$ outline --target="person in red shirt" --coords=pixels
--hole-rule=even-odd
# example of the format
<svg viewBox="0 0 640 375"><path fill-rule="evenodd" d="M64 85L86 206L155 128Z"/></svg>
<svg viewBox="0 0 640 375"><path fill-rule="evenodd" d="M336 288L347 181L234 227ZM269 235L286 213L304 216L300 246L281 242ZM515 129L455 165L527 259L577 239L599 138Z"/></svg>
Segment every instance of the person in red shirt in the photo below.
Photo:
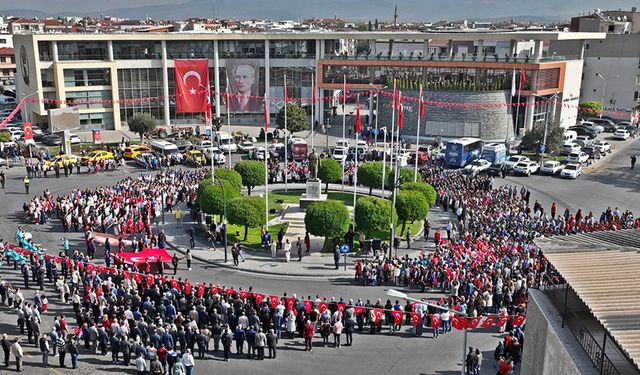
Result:
<svg viewBox="0 0 640 375"><path fill-rule="evenodd" d="M168 354L168 350L165 348L164 344L160 344L160 348L158 348L157 352L158 360L160 361L165 372L167 372L168 368L167 359Z"/></svg>
<svg viewBox="0 0 640 375"><path fill-rule="evenodd" d="M311 324L310 320L307 320L306 324L304 327L304 333L303 331L305 342L305 351L312 351L312 340L314 335L315 329L313 324Z"/></svg>
<svg viewBox="0 0 640 375"><path fill-rule="evenodd" d="M434 242L436 246L438 246L440 242L441 236L440 232L441 231L437 230L434 235Z"/></svg>

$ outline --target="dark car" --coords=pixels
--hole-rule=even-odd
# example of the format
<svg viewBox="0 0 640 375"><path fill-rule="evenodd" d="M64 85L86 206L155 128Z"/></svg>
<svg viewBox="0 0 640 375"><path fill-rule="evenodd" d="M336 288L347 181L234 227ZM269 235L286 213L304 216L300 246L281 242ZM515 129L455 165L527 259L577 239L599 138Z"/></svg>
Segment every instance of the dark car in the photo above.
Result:
<svg viewBox="0 0 640 375"><path fill-rule="evenodd" d="M586 153L590 158L595 159L599 159L600 157L600 152L598 148L593 146L586 146L582 148L581 151Z"/></svg>
<svg viewBox="0 0 640 375"><path fill-rule="evenodd" d="M44 144L48 146L54 146L61 145L63 142L62 138L58 135L54 134L49 134L45 136L44 136L42 140L43 144Z"/></svg>
<svg viewBox="0 0 640 375"><path fill-rule="evenodd" d="M612 133L616 131L616 127L615 122L610 119L606 118L589 118L587 121L603 127L604 128L604 132L608 132Z"/></svg>
<svg viewBox="0 0 640 375"><path fill-rule="evenodd" d="M493 163L486 171L487 174L491 176L500 176L503 166L504 165L500 162L496 163Z"/></svg>
<svg viewBox="0 0 640 375"><path fill-rule="evenodd" d="M592 139L596 138L597 134L596 132L588 128L580 126L573 126L575 127L571 127L567 130L572 130L576 132L578 136L586 136L590 138L588 139Z"/></svg>

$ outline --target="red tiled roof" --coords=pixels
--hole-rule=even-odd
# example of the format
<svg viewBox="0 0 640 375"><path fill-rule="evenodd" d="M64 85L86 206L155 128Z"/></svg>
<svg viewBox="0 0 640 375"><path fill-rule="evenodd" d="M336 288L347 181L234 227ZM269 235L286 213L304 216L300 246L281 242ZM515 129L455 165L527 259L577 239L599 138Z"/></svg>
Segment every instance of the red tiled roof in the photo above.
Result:
<svg viewBox="0 0 640 375"><path fill-rule="evenodd" d="M64 24L58 20L56 19L47 19L43 21L43 22L45 26L64 26Z"/></svg>
<svg viewBox="0 0 640 375"><path fill-rule="evenodd" d="M8 21L11 23L17 23L32 24L36 24L40 23L40 21L32 19L26 18L18 18Z"/></svg>
<svg viewBox="0 0 640 375"><path fill-rule="evenodd" d="M10 47L4 47L0 48L0 55L5 56L11 55L15 55L15 49Z"/></svg>

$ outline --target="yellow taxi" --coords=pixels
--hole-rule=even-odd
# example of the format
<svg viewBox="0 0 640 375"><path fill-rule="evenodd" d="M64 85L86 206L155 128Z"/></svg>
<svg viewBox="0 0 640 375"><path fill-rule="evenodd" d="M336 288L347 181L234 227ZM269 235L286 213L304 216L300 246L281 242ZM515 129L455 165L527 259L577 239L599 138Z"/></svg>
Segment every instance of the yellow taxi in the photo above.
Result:
<svg viewBox="0 0 640 375"><path fill-rule="evenodd" d="M113 153L108 151L102 150L94 150L89 153L85 156L81 158L81 164L86 166L89 161L94 162L101 162L104 160L109 160L114 158L114 157Z"/></svg>
<svg viewBox="0 0 640 375"><path fill-rule="evenodd" d="M184 155L184 158L187 164L197 165L201 165L204 163L205 157L199 150L189 150L191 151L187 151Z"/></svg>
<svg viewBox="0 0 640 375"><path fill-rule="evenodd" d="M126 159L133 159L138 155L142 153L149 153L153 151L150 147L143 145L134 145L132 146L126 147L123 156Z"/></svg>
<svg viewBox="0 0 640 375"><path fill-rule="evenodd" d="M68 166L72 163L76 164L79 160L78 156L71 154L65 154L61 155L58 155L49 160L45 161L45 168L49 170L54 170L56 166L63 169L64 165Z"/></svg>

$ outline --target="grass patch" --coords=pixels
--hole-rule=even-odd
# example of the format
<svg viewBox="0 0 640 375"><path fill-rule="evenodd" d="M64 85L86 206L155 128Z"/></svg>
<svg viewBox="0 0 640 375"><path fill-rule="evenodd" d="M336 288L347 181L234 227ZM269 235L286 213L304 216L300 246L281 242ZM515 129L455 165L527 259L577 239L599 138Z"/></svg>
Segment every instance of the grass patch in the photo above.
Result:
<svg viewBox="0 0 640 375"><path fill-rule="evenodd" d="M242 241L244 234L244 227L236 225L228 224L228 236L229 246L232 246L236 242L240 243L245 246L256 249L259 249L261 244L260 232L260 228L249 228L247 237L247 241ZM283 224L271 225L268 230L273 234L277 234L282 227L286 234L288 227L288 223L281 223ZM239 235L235 234L239 231Z"/></svg>

